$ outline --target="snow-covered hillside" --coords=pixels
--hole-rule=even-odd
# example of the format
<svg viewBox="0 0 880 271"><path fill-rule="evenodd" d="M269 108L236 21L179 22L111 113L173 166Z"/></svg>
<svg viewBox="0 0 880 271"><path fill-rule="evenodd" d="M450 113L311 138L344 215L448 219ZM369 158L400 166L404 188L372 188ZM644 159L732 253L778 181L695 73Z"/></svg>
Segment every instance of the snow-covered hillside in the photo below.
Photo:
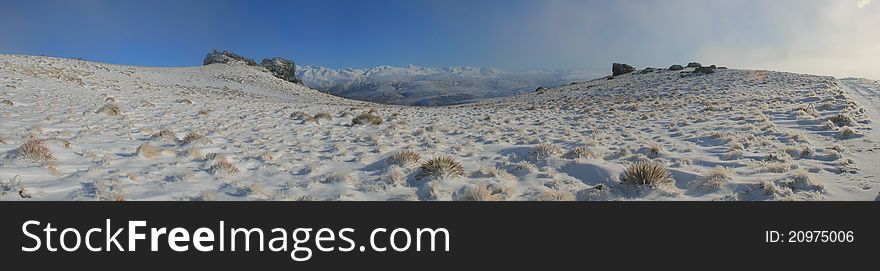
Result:
<svg viewBox="0 0 880 271"><path fill-rule="evenodd" d="M368 69L333 69L317 66L298 67L297 78L302 79L305 85L335 95L360 100L394 104L415 105L446 105L471 101L476 99L509 96L534 91L538 86L553 87L580 81L584 81L600 77L596 73L576 70L535 70L519 72L511 72L493 68L481 68L462 66L443 68L430 68L411 65L407 67L380 66Z"/></svg>
<svg viewBox="0 0 880 271"><path fill-rule="evenodd" d="M113 65L47 57L0 55L0 199L5 200L876 200L880 191L880 141L875 120L880 116L880 82L754 70L719 70L712 74L693 74L691 69L628 74L514 96L450 106L420 107L378 104L342 99L280 79L253 66L222 64L183 68L148 68ZM657 171L639 171L648 165ZM652 173L647 178L632 172Z"/></svg>

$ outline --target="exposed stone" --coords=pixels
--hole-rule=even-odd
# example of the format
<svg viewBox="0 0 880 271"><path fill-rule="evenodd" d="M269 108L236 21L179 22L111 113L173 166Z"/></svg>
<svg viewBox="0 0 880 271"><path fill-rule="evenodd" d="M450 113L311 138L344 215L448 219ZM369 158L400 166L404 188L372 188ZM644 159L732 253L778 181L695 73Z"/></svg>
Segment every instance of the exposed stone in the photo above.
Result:
<svg viewBox="0 0 880 271"><path fill-rule="evenodd" d="M207 55L204 60L204 65L207 65L215 63L226 63L239 62L243 63L247 65L256 66L256 62L253 60L234 53L226 51L217 51L216 49L212 49Z"/></svg>
<svg viewBox="0 0 880 271"><path fill-rule="evenodd" d="M669 67L669 70L672 71L677 71L682 70L685 68L681 65L673 65Z"/></svg>
<svg viewBox="0 0 880 271"><path fill-rule="evenodd" d="M692 62L690 63L685 67L690 68L698 68L703 66L699 63L695 62Z"/></svg>
<svg viewBox="0 0 880 271"><path fill-rule="evenodd" d="M715 73L716 68L711 66L709 67L699 67L695 69L694 73L710 74Z"/></svg>
<svg viewBox="0 0 880 271"><path fill-rule="evenodd" d="M272 57L274 58L263 59L260 65L265 68L275 76L284 80L297 83L301 82L296 78L295 73L295 63L294 61L278 57Z"/></svg>
<svg viewBox="0 0 880 271"><path fill-rule="evenodd" d="M635 71L635 67L626 64L618 63L613 63L612 68L613 76L616 76L626 74Z"/></svg>

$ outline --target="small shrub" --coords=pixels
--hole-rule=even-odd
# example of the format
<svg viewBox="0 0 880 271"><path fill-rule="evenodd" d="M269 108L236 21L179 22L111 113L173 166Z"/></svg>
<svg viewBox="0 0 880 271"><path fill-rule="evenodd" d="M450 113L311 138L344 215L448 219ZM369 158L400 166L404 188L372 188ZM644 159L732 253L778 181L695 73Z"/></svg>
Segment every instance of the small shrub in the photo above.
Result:
<svg viewBox="0 0 880 271"><path fill-rule="evenodd" d="M671 174L665 166L656 162L651 161L649 162L642 162L630 165L624 171L620 178L622 182L635 185L646 185L655 186L675 182Z"/></svg>
<svg viewBox="0 0 880 271"><path fill-rule="evenodd" d="M45 140L35 139L29 139L16 150L17 157L35 162L44 162L53 161L55 158L53 154L46 145Z"/></svg>
<svg viewBox="0 0 880 271"><path fill-rule="evenodd" d="M395 165L408 168L412 168L418 165L420 161L420 155L413 151L408 150L404 150L393 154L386 159L386 165L390 166Z"/></svg>
<svg viewBox="0 0 880 271"><path fill-rule="evenodd" d="M356 125L361 124L366 124L379 125L383 123L383 119L379 116L368 112L369 113L364 113L360 115L359 115L352 119L352 123Z"/></svg>
<svg viewBox="0 0 880 271"><path fill-rule="evenodd" d="M121 114L121 109L117 104L113 103L108 103L103 106L96 111L95 113L102 113L106 114L110 116L116 116L120 114Z"/></svg>
<svg viewBox="0 0 880 271"><path fill-rule="evenodd" d="M460 162L449 156L437 156L422 164L419 169L417 176L418 179L429 178L438 178L461 177L465 175L465 171Z"/></svg>
<svg viewBox="0 0 880 271"><path fill-rule="evenodd" d="M146 158L151 159L155 157L160 153L159 149L153 146L148 143L144 143L138 147L136 151L139 156Z"/></svg>
<svg viewBox="0 0 880 271"><path fill-rule="evenodd" d="M563 150L558 146L551 143L541 144L535 146L530 149L529 155L532 159L537 160L545 159L558 156L562 154Z"/></svg>
<svg viewBox="0 0 880 271"><path fill-rule="evenodd" d="M14 104L11 100L5 99L3 100L1 101L3 102L0 102L1 103L8 106L13 106Z"/></svg>

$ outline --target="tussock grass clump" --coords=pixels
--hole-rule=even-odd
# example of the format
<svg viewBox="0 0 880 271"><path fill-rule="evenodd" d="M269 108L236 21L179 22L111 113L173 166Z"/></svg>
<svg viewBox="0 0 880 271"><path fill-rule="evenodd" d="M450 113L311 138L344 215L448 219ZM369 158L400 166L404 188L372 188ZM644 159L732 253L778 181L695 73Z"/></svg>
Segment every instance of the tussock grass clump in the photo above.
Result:
<svg viewBox="0 0 880 271"><path fill-rule="evenodd" d="M229 161L220 155L219 159L215 159L209 168L210 171L215 174L222 174L235 175L240 172L238 167L233 163Z"/></svg>
<svg viewBox="0 0 880 271"><path fill-rule="evenodd" d="M844 114L839 114L829 118L828 120L835 124L837 127L851 126L855 125L855 120L854 122L853 118L848 115Z"/></svg>
<svg viewBox="0 0 880 271"><path fill-rule="evenodd" d="M781 182L782 186L797 190L804 190L821 192L825 190L825 186L821 183L812 178L807 172L802 170L798 170L798 171L789 176L785 181Z"/></svg>
<svg viewBox="0 0 880 271"><path fill-rule="evenodd" d="M359 115L352 119L352 124L358 125L359 124L366 124L379 125L383 123L383 119L379 116L373 113L368 112Z"/></svg>
<svg viewBox="0 0 880 271"><path fill-rule="evenodd" d="M182 99L179 99L174 102L184 104L189 104L189 105L193 104L193 101L189 99L185 99L186 98Z"/></svg>
<svg viewBox="0 0 880 271"><path fill-rule="evenodd" d="M386 165L390 166L395 165L408 168L412 168L418 166L421 159L419 154L413 151L409 150L404 150L393 154L386 159Z"/></svg>
<svg viewBox="0 0 880 271"><path fill-rule="evenodd" d="M710 169L704 173L702 177L694 182L694 186L707 190L718 190L733 179L734 172L730 169L726 167L717 166L717 167Z"/></svg>
<svg viewBox="0 0 880 271"><path fill-rule="evenodd" d="M4 137L1 135L0 136L0 144L5 144L8 142L6 142Z"/></svg>
<svg viewBox="0 0 880 271"><path fill-rule="evenodd" d="M575 196L571 192L559 190L549 190L542 192L538 199L540 201L575 201Z"/></svg>
<svg viewBox="0 0 880 271"><path fill-rule="evenodd" d="M314 117L315 119L320 120L332 120L333 116L330 113L326 112L319 112L314 115Z"/></svg>
<svg viewBox="0 0 880 271"><path fill-rule="evenodd" d="M122 110L121 109L117 104L113 103L108 103L103 106L96 111L95 113L102 113L106 114L110 116L116 116L120 114L121 114Z"/></svg>
<svg viewBox="0 0 880 271"><path fill-rule="evenodd" d="M306 115L301 117L302 123L302 124L313 123L318 123L318 120L315 118L311 116Z"/></svg>
<svg viewBox="0 0 880 271"><path fill-rule="evenodd" d="M529 152L529 155L532 159L537 160L545 159L559 156L563 154L563 149L556 145L551 143L546 143L544 144L539 144L531 148Z"/></svg>
<svg viewBox="0 0 880 271"><path fill-rule="evenodd" d="M52 161L55 159L54 155L46 145L45 140L37 139L29 139L23 144L15 151L17 157L35 162L47 162Z"/></svg>
<svg viewBox="0 0 880 271"><path fill-rule="evenodd" d="M174 142L178 141L176 134L173 130L166 128L162 129L151 136L155 139L161 139Z"/></svg>
<svg viewBox="0 0 880 271"><path fill-rule="evenodd" d="M200 133L193 131L194 132L189 132L181 141L186 144L189 144L195 142L201 144L205 144L205 145L213 143L211 139L204 135Z"/></svg>
<svg viewBox="0 0 880 271"><path fill-rule="evenodd" d="M340 111L340 114L339 112L338 117L342 118L347 117L353 116L352 115L352 113L348 111Z"/></svg>
<svg viewBox="0 0 880 271"><path fill-rule="evenodd" d="M624 171L620 178L621 181L628 184L639 185L646 185L655 186L674 182L674 179L668 169L663 165L653 161L643 162L630 165Z"/></svg>
<svg viewBox="0 0 880 271"><path fill-rule="evenodd" d="M497 201L502 200L500 196L493 193L494 192L486 187L480 185L472 186L468 185L463 187L460 190L453 194L453 200L458 201Z"/></svg>
<svg viewBox="0 0 880 271"><path fill-rule="evenodd" d="M853 129L847 126L844 126L840 128L839 133L839 137L844 139L852 137L858 134L857 133L854 129Z"/></svg>
<svg viewBox="0 0 880 271"><path fill-rule="evenodd" d="M465 171L460 162L453 158L448 156L437 156L427 161L420 166L416 177L419 179L428 178L441 178L460 177L465 176Z"/></svg>
<svg viewBox="0 0 880 271"><path fill-rule="evenodd" d="M144 143L137 148L136 151L139 156L146 158L151 159L157 156L162 151L156 147L151 145L148 143Z"/></svg>
<svg viewBox="0 0 880 271"><path fill-rule="evenodd" d="M580 146L571 150L567 153L565 155L566 158L573 159L581 159L595 157L595 155L588 147L584 146Z"/></svg>
<svg viewBox="0 0 880 271"><path fill-rule="evenodd" d="M196 160L200 160L205 159L205 156L201 149L195 146L191 146L186 149L186 155L190 158Z"/></svg>
<svg viewBox="0 0 880 271"><path fill-rule="evenodd" d="M0 102L1 103L8 106L13 106L14 104L11 100L5 99L3 100L1 101L3 102Z"/></svg>

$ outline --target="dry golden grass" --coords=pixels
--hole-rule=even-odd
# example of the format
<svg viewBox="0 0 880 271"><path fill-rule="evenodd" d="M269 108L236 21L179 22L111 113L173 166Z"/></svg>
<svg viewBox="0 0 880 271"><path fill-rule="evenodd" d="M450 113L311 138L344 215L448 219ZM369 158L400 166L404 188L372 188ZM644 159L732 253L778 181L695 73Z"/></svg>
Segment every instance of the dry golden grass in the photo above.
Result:
<svg viewBox="0 0 880 271"><path fill-rule="evenodd" d="M54 155L46 145L45 140L35 139L29 139L16 150L17 157L35 162L45 162L52 161L55 159Z"/></svg>
<svg viewBox="0 0 880 271"><path fill-rule="evenodd" d="M550 158L559 156L563 154L563 149L556 145L551 143L544 144L540 144L535 146L531 148L529 152L529 156L533 159L537 160Z"/></svg>
<svg viewBox="0 0 880 271"><path fill-rule="evenodd" d="M161 151L161 150L156 147L151 145L148 143L144 143L138 147L136 151L139 156L146 158L151 159L157 156L158 156Z"/></svg>
<svg viewBox="0 0 880 271"><path fill-rule="evenodd" d="M211 139L200 133L193 131L194 132L189 132L181 141L186 144L194 143L205 144L203 145L211 144L213 143Z"/></svg>
<svg viewBox="0 0 880 271"><path fill-rule="evenodd" d="M237 166L233 163L225 159L216 159L209 169L212 173L217 174L222 174L235 175L240 172Z"/></svg>
<svg viewBox="0 0 880 271"><path fill-rule="evenodd" d="M499 196L493 194L491 190L483 186L467 186L462 189L461 192L455 195L454 200L459 201L497 201L501 200Z"/></svg>
<svg viewBox="0 0 880 271"><path fill-rule="evenodd" d="M595 155L588 147L584 146L580 146L571 150L567 153L566 153L565 157L571 159L577 159L590 158L595 157Z"/></svg>
<svg viewBox="0 0 880 271"><path fill-rule="evenodd" d="M103 106L96 111L95 113L102 113L106 114L110 116L116 116L120 114L121 114L122 110L121 109L117 104L113 103L108 103Z"/></svg>
<svg viewBox="0 0 880 271"><path fill-rule="evenodd" d="M649 185L653 186L675 182L671 174L665 166L659 163L652 161L649 162L642 162L630 165L624 171L620 178L622 182L635 185Z"/></svg>
<svg viewBox="0 0 880 271"><path fill-rule="evenodd" d="M155 139L161 139L169 141L176 142L178 139L175 132L173 130L166 128L164 128L152 136Z"/></svg>
<svg viewBox="0 0 880 271"><path fill-rule="evenodd" d="M417 179L430 178L440 178L461 177L465 175L465 171L460 162L453 158L448 156L438 156L429 160L421 165L417 174Z"/></svg>
<svg viewBox="0 0 880 271"><path fill-rule="evenodd" d="M538 199L540 201L575 201L575 196L571 192L558 190L548 190L543 192Z"/></svg>
<svg viewBox="0 0 880 271"><path fill-rule="evenodd" d="M331 114L327 112L319 112L314 115L314 118L320 121L321 120L332 120L332 118L333 118Z"/></svg>
<svg viewBox="0 0 880 271"><path fill-rule="evenodd" d="M403 167L411 168L416 167L419 163L421 158L419 154L413 151L409 150L404 150L393 154L386 159L386 165L390 166L393 165L397 165Z"/></svg>
<svg viewBox="0 0 880 271"><path fill-rule="evenodd" d="M383 123L383 119L379 116L369 112L368 113L364 113L360 115L359 115L352 119L352 124L368 124L379 125Z"/></svg>

